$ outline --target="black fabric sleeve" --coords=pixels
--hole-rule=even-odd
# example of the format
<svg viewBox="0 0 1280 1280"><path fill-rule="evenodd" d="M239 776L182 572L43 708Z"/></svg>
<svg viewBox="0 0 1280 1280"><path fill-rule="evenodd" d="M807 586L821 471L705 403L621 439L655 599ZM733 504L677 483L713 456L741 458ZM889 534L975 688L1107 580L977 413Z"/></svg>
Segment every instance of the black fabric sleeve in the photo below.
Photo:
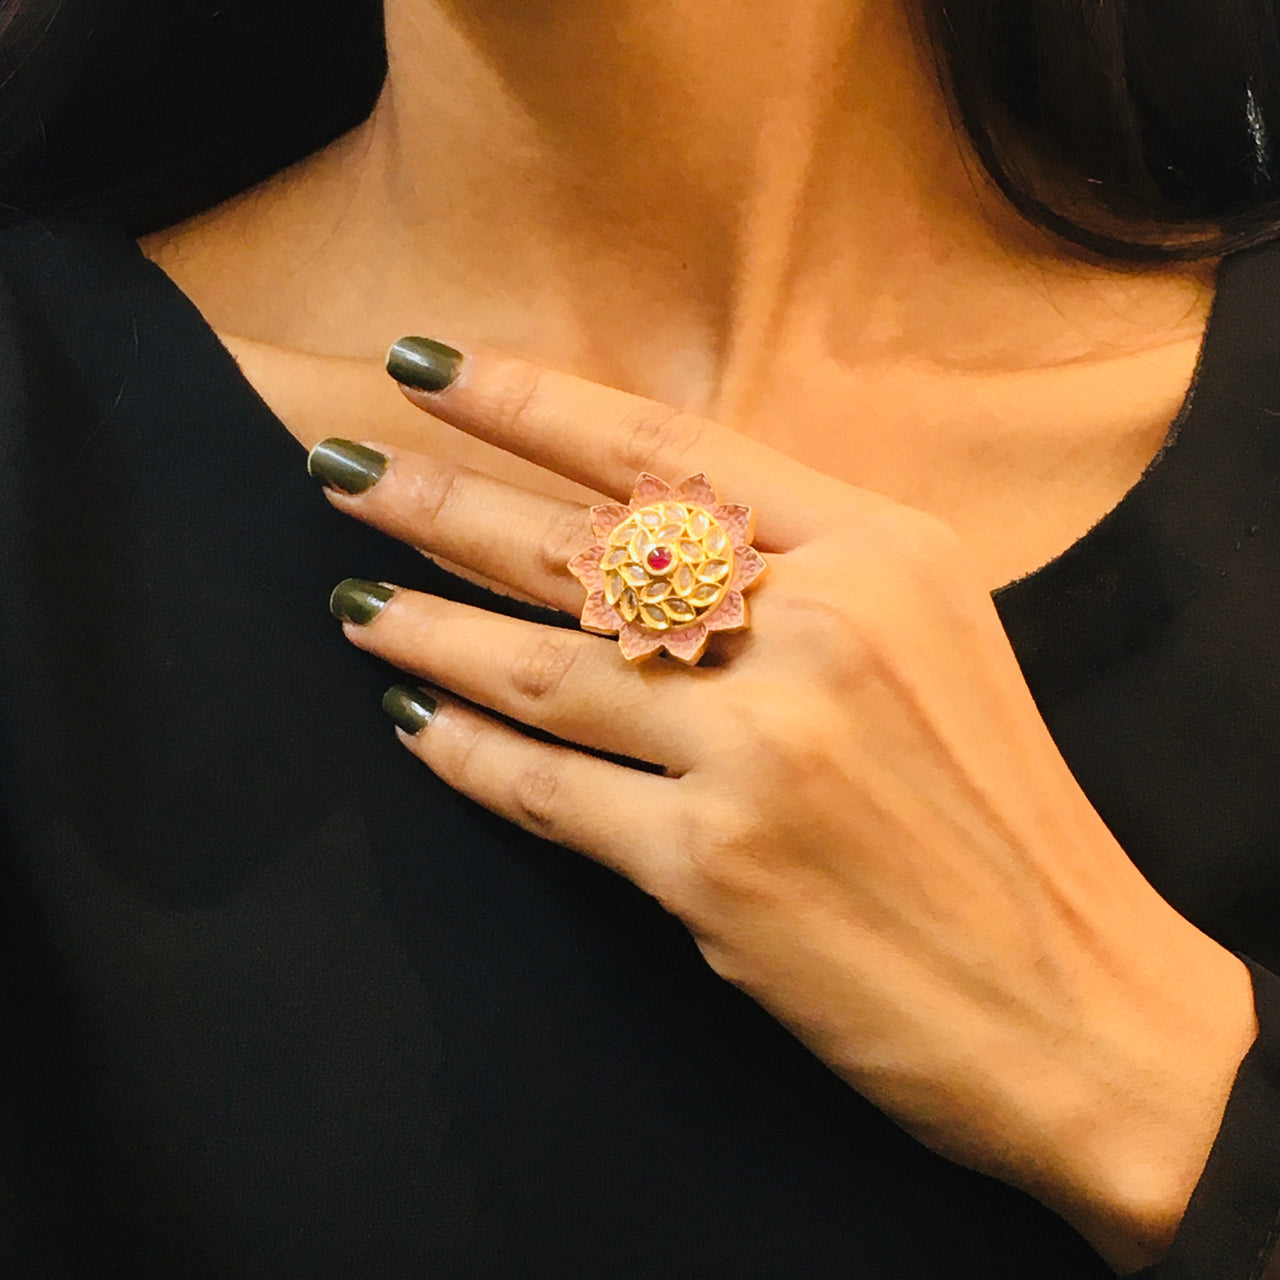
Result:
<svg viewBox="0 0 1280 1280"><path fill-rule="evenodd" d="M1218 1135L1173 1244L1160 1264L1139 1274L1134 1280L1280 1280L1280 978L1241 956L1251 972L1260 1034L1238 1071Z"/></svg>

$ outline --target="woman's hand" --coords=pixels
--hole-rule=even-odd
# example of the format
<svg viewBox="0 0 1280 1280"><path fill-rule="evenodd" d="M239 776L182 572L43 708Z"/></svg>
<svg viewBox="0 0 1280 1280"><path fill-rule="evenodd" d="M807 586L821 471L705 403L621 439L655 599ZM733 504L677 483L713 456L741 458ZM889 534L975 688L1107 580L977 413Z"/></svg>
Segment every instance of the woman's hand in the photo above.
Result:
<svg viewBox="0 0 1280 1280"><path fill-rule="evenodd" d="M622 502L643 470L673 482L705 470L723 500L751 505L769 571L751 597L751 630L715 637L704 664L690 668L664 657L629 665L612 639L519 621L406 590L346 612L349 639L442 691L430 722L403 742L446 782L514 822L614 867L684 920L713 969L756 999L852 1085L935 1151L1026 1189L1067 1218L1118 1268L1137 1268L1158 1258L1176 1227L1212 1143L1237 1066L1256 1033L1247 969L1168 907L1135 870L1075 782L1038 713L989 597L954 534L936 518L824 476L708 421L494 352L477 351L444 370L457 374L444 390L405 392L438 419ZM423 549L561 610L579 612L585 593L565 565L593 540L587 511L424 456L385 449L385 473L360 494L332 486L342 447L324 445L315 464L338 508ZM550 733L567 745L549 745L512 728L490 712ZM590 751L651 762L663 775L608 762Z"/></svg>

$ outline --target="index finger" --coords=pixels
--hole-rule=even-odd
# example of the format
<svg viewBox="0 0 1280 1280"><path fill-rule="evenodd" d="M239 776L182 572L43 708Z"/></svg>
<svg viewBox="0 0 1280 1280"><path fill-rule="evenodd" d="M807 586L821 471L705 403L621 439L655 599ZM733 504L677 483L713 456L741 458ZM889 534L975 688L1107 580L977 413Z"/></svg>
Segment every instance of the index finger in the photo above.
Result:
<svg viewBox="0 0 1280 1280"><path fill-rule="evenodd" d="M656 401L548 368L494 349L478 347L462 352L429 339L403 338L391 347L386 365L408 398L429 413L467 433L623 502L629 498L638 475L646 471L674 483L703 471L713 479L720 500L746 504L756 510L757 543L766 550L788 551L821 531L829 523L823 515L837 505L839 487L831 479L778 452L710 420Z"/></svg>

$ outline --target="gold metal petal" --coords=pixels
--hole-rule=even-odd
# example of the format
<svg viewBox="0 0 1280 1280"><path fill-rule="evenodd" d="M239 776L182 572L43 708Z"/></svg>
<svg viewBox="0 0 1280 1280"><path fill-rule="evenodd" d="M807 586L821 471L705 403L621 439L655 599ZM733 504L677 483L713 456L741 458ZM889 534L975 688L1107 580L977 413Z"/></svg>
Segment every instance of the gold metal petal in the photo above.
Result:
<svg viewBox="0 0 1280 1280"><path fill-rule="evenodd" d="M693 621L697 615L692 605L677 597L662 602L662 607L666 614L673 624L682 625Z"/></svg>
<svg viewBox="0 0 1280 1280"><path fill-rule="evenodd" d="M701 543L687 540L679 543L679 551L682 558L692 564L697 565L705 559L705 554Z"/></svg>
<svg viewBox="0 0 1280 1280"><path fill-rule="evenodd" d="M717 525L711 528L704 539L704 545L710 557L723 557L729 547L729 538L723 529Z"/></svg>
<svg viewBox="0 0 1280 1280"><path fill-rule="evenodd" d="M708 609L718 601L722 592L721 586L715 583L704 583L696 586L688 595L689 602L696 608L700 610Z"/></svg>
<svg viewBox="0 0 1280 1280"><path fill-rule="evenodd" d="M687 564L682 563L677 566L671 576L671 581L674 591L681 596L687 596L697 587L697 581L692 568Z"/></svg>
<svg viewBox="0 0 1280 1280"><path fill-rule="evenodd" d="M684 531L684 522L673 522L665 525L659 530L655 537L655 541L662 542L674 542L680 539Z"/></svg>
<svg viewBox="0 0 1280 1280"><path fill-rule="evenodd" d="M610 573L605 576L603 592L605 601L611 606L616 605L621 597L626 587L620 576L614 573Z"/></svg>
<svg viewBox="0 0 1280 1280"><path fill-rule="evenodd" d="M639 591L638 596L643 603L656 603L664 599L670 592L670 583L664 579L656 579L645 586Z"/></svg>
<svg viewBox="0 0 1280 1280"><path fill-rule="evenodd" d="M616 546L606 551L602 559L602 567L607 570L616 568L627 561L630 557L628 548L624 546Z"/></svg>
<svg viewBox="0 0 1280 1280"><path fill-rule="evenodd" d="M701 582L718 583L724 580L729 574L731 567L730 562L723 560L710 560L699 566L697 570L697 575Z"/></svg>
<svg viewBox="0 0 1280 1280"><path fill-rule="evenodd" d="M637 512L635 518L638 524L647 529L656 530L664 523L661 507L649 507Z"/></svg>
<svg viewBox="0 0 1280 1280"><path fill-rule="evenodd" d="M631 587L642 587L649 579L649 575L641 565L632 563L625 563L620 567L619 572L623 580Z"/></svg>
<svg viewBox="0 0 1280 1280"><path fill-rule="evenodd" d="M683 525L689 515L689 509L682 504L677 502L662 503L664 518L667 522Z"/></svg>
<svg viewBox="0 0 1280 1280"><path fill-rule="evenodd" d="M640 606L638 620L646 626L659 631L667 630L671 625L661 605L646 604Z"/></svg>
<svg viewBox="0 0 1280 1280"><path fill-rule="evenodd" d="M630 622L635 621L639 608L636 592L628 588L622 594L618 602L617 609L625 621Z"/></svg>
<svg viewBox="0 0 1280 1280"><path fill-rule="evenodd" d="M698 540L704 538L712 526L712 519L706 511L699 509L695 509L690 514L686 527L688 535L693 539Z"/></svg>

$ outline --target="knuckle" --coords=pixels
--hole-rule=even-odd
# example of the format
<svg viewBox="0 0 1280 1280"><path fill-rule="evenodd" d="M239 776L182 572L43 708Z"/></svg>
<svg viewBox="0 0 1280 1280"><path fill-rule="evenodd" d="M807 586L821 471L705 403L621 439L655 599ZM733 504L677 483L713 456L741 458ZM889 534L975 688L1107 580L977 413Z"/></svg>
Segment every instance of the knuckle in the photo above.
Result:
<svg viewBox="0 0 1280 1280"><path fill-rule="evenodd" d="M542 635L527 646L514 662L511 677L513 687L520 697L531 702L543 701L557 693L565 677L576 662L580 649L568 636Z"/></svg>
<svg viewBox="0 0 1280 1280"><path fill-rule="evenodd" d="M807 663L821 671L844 670L860 666L866 656L866 639L860 626L854 601L843 597L824 597L815 593L781 598L774 602L779 633L784 635L791 650L805 655Z"/></svg>
<svg viewBox="0 0 1280 1280"><path fill-rule="evenodd" d="M788 633L806 639L821 640L846 633L851 627L851 618L844 600L812 594L801 596L791 596L777 601L777 606L786 619Z"/></svg>
<svg viewBox="0 0 1280 1280"><path fill-rule="evenodd" d="M549 522L542 538L540 552L543 570L550 575L558 576L564 574L567 565L583 548L591 545L591 529L583 511L576 510L555 515Z"/></svg>
<svg viewBox="0 0 1280 1280"><path fill-rule="evenodd" d="M501 372L495 375L492 391L493 400L492 417L500 432L504 437L517 431L539 398L544 372L539 366L521 360L513 359L503 363Z"/></svg>
<svg viewBox="0 0 1280 1280"><path fill-rule="evenodd" d="M645 404L626 413L619 426L617 441L618 461L625 470L636 472L648 471L674 456L680 456L696 450L705 426L697 417L669 406L657 404Z"/></svg>
<svg viewBox="0 0 1280 1280"><path fill-rule="evenodd" d="M820 692L792 689L784 699L738 713L738 726L753 744L753 758L742 777L754 802L736 805L736 811L726 822L721 838L740 858L759 846L762 836L757 804L769 809L803 807L804 798L829 786L845 789L849 781L840 774L840 762L847 748L847 727L831 698Z"/></svg>
<svg viewBox="0 0 1280 1280"><path fill-rule="evenodd" d="M460 490L460 478L458 472L451 470L416 473L408 487L407 504L415 529L420 533L428 533L440 523L458 499Z"/></svg>
<svg viewBox="0 0 1280 1280"><path fill-rule="evenodd" d="M527 827L540 832L549 832L555 829L560 807L559 800L562 789L562 773L552 765L541 763L522 770L516 777L514 785L514 798L517 820Z"/></svg>
<svg viewBox="0 0 1280 1280"><path fill-rule="evenodd" d="M709 895L719 896L731 887L737 880L745 863L753 857L759 835L751 816L741 804L708 805L687 822L685 831L687 864L694 880L699 887L699 897L705 901Z"/></svg>
<svg viewBox="0 0 1280 1280"><path fill-rule="evenodd" d="M961 559L962 543L953 527L933 514L909 507L896 506L890 510L878 513L871 525L866 543L868 552L883 571L905 580L931 577L939 572L951 573Z"/></svg>
<svg viewBox="0 0 1280 1280"><path fill-rule="evenodd" d="M422 735L432 739L437 759L437 770L450 784L465 794L475 796L483 784L483 772L480 759L483 734L481 727L469 717L452 715L449 719L449 733L442 735Z"/></svg>

